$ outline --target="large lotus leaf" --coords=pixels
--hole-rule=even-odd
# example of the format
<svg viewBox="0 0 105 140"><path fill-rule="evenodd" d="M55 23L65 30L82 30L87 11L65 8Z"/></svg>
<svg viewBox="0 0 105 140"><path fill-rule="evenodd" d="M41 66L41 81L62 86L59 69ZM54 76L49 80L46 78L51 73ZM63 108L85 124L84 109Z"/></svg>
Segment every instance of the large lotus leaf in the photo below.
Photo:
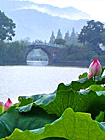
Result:
<svg viewBox="0 0 105 140"><path fill-rule="evenodd" d="M67 85L61 84L63 83L59 84L59 85L57 89L54 93L50 94L43 94L39 95L39 94L31 96L21 96L18 98L20 103L19 107L20 105L20 107L22 106L26 106L31 103L35 102L37 105L42 104L46 105L47 104L51 102L55 99L56 95L56 92L65 91L63 92L67 91L67 92L71 90L69 89L73 89L74 91L78 91L82 89L85 89L94 84L99 83L97 84L104 83L105 83L105 77L97 77L98 79L96 82L92 79L94 78L89 79L86 77L87 73L84 73L84 74L80 76L80 80L76 81L72 81L71 84ZM94 88L92 87L91 87L92 89ZM102 91L104 89L103 87ZM84 77L86 78L83 78Z"/></svg>
<svg viewBox="0 0 105 140"><path fill-rule="evenodd" d="M105 84L105 76L101 77L98 77L97 82L95 83L100 84Z"/></svg>
<svg viewBox="0 0 105 140"><path fill-rule="evenodd" d="M68 139L57 137L52 137L43 139L44 140L66 140Z"/></svg>
<svg viewBox="0 0 105 140"><path fill-rule="evenodd" d="M102 129L103 130L105 131L105 122L100 122L99 125Z"/></svg>
<svg viewBox="0 0 105 140"><path fill-rule="evenodd" d="M20 103L19 107L27 105L34 102L44 102L44 104L48 104L50 102L54 100L52 99L54 99L56 95L55 91L54 93L48 94L38 94L30 96L19 96L19 98L18 99Z"/></svg>
<svg viewBox="0 0 105 140"><path fill-rule="evenodd" d="M30 111L28 112L19 113L18 110L17 110L13 108L8 111L4 113L0 116L0 138L2 138L8 136L13 132L15 128L20 128L18 129L24 130L28 129L29 130L43 127L46 124L48 124L52 122L57 119L57 116L55 115L50 115L45 112L42 108L36 107L32 107Z"/></svg>
<svg viewBox="0 0 105 140"><path fill-rule="evenodd" d="M105 87L104 87L100 85L92 85L88 88L91 90L96 91L105 91Z"/></svg>
<svg viewBox="0 0 105 140"><path fill-rule="evenodd" d="M92 79L94 78L87 79L89 78L83 78L77 81L72 81L71 84L67 85L66 86L62 84L62 83L58 85L58 90L68 90L72 89L76 91L80 91L79 90L88 88L89 86L95 83L96 82Z"/></svg>
<svg viewBox="0 0 105 140"><path fill-rule="evenodd" d="M96 116L95 120L99 122L104 122L105 120L105 112L100 111L99 115L97 116Z"/></svg>
<svg viewBox="0 0 105 140"><path fill-rule="evenodd" d="M46 98L50 96L48 95L52 95L56 93L51 93L53 94L38 94L30 96L19 96L18 99L20 103L21 101L21 107L23 103L23 105L26 105L30 103L34 102L43 98ZM52 98L51 100L53 100Z"/></svg>
<svg viewBox="0 0 105 140"><path fill-rule="evenodd" d="M105 91L99 92L97 93L94 91L89 90L82 93L74 92L76 91L71 90L65 91L66 90L62 91L57 91L55 99L53 101L46 105L42 104L42 101L40 105L39 103L38 105L43 108L50 114L56 114L57 116L61 116L65 109L68 109L66 108L71 107L74 111L85 112L91 112L93 118L98 115L100 111L104 111L105 109L105 95L102 93L105 93Z"/></svg>
<svg viewBox="0 0 105 140"><path fill-rule="evenodd" d="M53 94L43 94L39 95L27 96L23 96L19 97L19 101L21 102L17 109L20 111L18 112L27 112L31 110L32 106L38 106L38 104L41 104L46 105L52 101L53 101L56 95L56 93L51 93ZM28 102L29 100L33 102L30 103ZM23 105L24 103L24 107Z"/></svg>
<svg viewBox="0 0 105 140"><path fill-rule="evenodd" d="M25 112L30 111L32 106L34 105L42 107L45 110L50 114L55 114L60 117L66 108L70 107L73 108L74 111L87 112L92 112L92 117L94 118L98 115L100 111L104 111L105 109L105 95L104 97L105 90L101 92L101 91L97 93L95 90L96 89L94 85L94 90L95 91L90 90L86 90L83 92L79 92L80 89L84 89L85 88L90 87L91 84L94 84L94 82L92 78L88 80L87 78L83 78L77 81L73 81L70 85L59 84L57 91L51 94L47 94L37 95L31 96L28 98L27 96L21 97L20 98L21 103L19 108L17 109L21 112ZM29 98L31 99L32 105L28 104L29 102ZM105 88L101 88L102 90ZM27 106L25 106L22 105L26 105ZM93 90L93 87L91 87L92 88ZM26 104L25 102L26 99Z"/></svg>
<svg viewBox="0 0 105 140"><path fill-rule="evenodd" d="M78 92L71 89L69 91L69 89L67 90L65 85L64 84L60 84L60 87L62 87L62 88L58 88L57 92L52 94L48 94L43 96L37 100L33 104L29 104L26 106L20 107L17 109L21 112L26 112L30 110L33 105L39 106L45 110L50 114L56 114L59 118L65 110L66 109L69 107L71 107L74 111L85 112L89 112L91 113L93 118L94 118L98 115L100 111L104 111L105 109L105 91L101 91L97 92L90 90L86 90L82 92ZM96 84L96 88L97 90L97 86ZM94 89L95 91L95 87L94 85Z"/></svg>
<svg viewBox="0 0 105 140"><path fill-rule="evenodd" d="M67 91L71 89L72 89L76 91L80 91L78 90L83 89L90 87L89 86L94 83L93 79L91 78L92 79L85 78L83 78L77 81L72 81L71 84L65 85L61 83L62 84L59 84L57 89L54 93L50 94L40 94L29 96L20 96L18 99L21 104L19 105L22 106L23 106L33 102L37 102L38 103L44 101L42 102L46 102L43 104L47 104L52 101L53 101L54 97L55 99L56 93L57 91L64 90L62 91L67 90Z"/></svg>
<svg viewBox="0 0 105 140"><path fill-rule="evenodd" d="M22 96L18 97L19 102L20 102L19 106L24 106L34 102L33 98L27 97L29 98L25 98L23 97L25 96L21 97Z"/></svg>
<svg viewBox="0 0 105 140"><path fill-rule="evenodd" d="M25 130L27 131L22 131L18 129L14 129L16 130L10 136L5 139L10 140L26 140L24 139L31 140L43 140L47 138L51 139L49 138L64 138L70 140L104 140L105 138L105 131L103 129L102 124L98 124L98 122L94 120L91 119L91 115L89 113L85 113L77 112L75 113L71 108L67 108L69 109L66 109L62 116L51 124L46 124L45 127L37 129L31 130L33 131Z"/></svg>
<svg viewBox="0 0 105 140"><path fill-rule="evenodd" d="M32 95L34 96L21 96L18 98L20 103L19 107L23 106L23 108L18 108L20 112L24 112L25 110L25 112L29 111L29 106L31 110L31 108L29 104L35 102L36 105L40 105L41 107L45 109L44 105L45 107L48 104L53 103L51 102L55 101L55 97L56 99L59 93L61 93L59 97L58 97L60 100L56 102L61 102L59 103L62 104L62 100L59 98L62 97L63 99L62 95L62 91L66 99L65 105L67 106L65 107L73 107L71 106L70 106L67 104L69 99L66 98L68 98L68 94L65 94L72 89L76 91L89 87L92 83L94 83L93 79L92 78L88 80L87 78L83 78L81 79L80 80L71 82L71 84L67 85L62 84L64 83L59 84L58 88L57 89L54 93L50 94ZM62 114L64 110L63 111L59 111L61 112L60 115L58 110L58 109L57 109L58 113L57 114L58 116L62 115ZM57 103L55 102L54 102L55 105ZM58 106L59 110L61 110ZM56 108L54 108L55 111L56 109ZM55 112L53 113L52 114L56 113ZM51 108L53 109L53 107ZM25 106L27 107L24 107Z"/></svg>

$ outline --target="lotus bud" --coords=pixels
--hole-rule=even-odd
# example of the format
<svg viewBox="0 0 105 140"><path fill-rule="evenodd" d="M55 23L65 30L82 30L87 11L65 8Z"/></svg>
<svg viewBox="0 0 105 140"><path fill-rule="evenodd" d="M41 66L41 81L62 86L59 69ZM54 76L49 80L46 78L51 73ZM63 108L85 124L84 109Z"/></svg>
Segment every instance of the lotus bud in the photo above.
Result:
<svg viewBox="0 0 105 140"><path fill-rule="evenodd" d="M101 64L100 63L98 59L96 57L93 62L90 64L89 69L88 79L89 79L94 76L99 76L101 74L102 70Z"/></svg>
<svg viewBox="0 0 105 140"><path fill-rule="evenodd" d="M9 97L7 101L4 105L4 111L8 110L7 109L13 105L11 100L10 99Z"/></svg>

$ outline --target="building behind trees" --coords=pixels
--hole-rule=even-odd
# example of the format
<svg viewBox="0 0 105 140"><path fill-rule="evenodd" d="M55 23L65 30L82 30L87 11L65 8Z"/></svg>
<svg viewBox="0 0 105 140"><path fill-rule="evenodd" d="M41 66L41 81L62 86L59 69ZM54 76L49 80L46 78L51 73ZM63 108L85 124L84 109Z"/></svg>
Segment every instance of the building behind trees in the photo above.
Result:
<svg viewBox="0 0 105 140"><path fill-rule="evenodd" d="M57 33L57 35L56 39L63 39L62 32L61 34L60 28Z"/></svg>
<svg viewBox="0 0 105 140"><path fill-rule="evenodd" d="M55 38L54 31L52 31L52 32L49 43L56 43L54 44L58 43L57 44L61 41L62 46L63 45L67 44L65 45L77 44L78 35L77 31L76 33L74 28L72 28L72 31L70 35L69 31L66 32L64 38L63 37L62 33L60 29L58 29L57 35Z"/></svg>
<svg viewBox="0 0 105 140"><path fill-rule="evenodd" d="M70 37L69 32L68 30L65 34L64 39L66 42L67 45L70 41Z"/></svg>
<svg viewBox="0 0 105 140"><path fill-rule="evenodd" d="M52 35L51 35L49 43L52 43L53 44L55 40L54 32L52 30Z"/></svg>

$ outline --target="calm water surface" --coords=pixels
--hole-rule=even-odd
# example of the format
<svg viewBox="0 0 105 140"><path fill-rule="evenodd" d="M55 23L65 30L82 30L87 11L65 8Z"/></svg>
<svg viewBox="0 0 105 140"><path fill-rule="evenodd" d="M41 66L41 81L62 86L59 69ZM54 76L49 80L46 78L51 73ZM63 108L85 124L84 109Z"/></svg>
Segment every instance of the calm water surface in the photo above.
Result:
<svg viewBox="0 0 105 140"><path fill-rule="evenodd" d="M88 72L88 69L84 68L68 67L60 67L42 66L0 66L0 101L1 101L5 102L9 96L13 102L14 103L18 101L18 96L27 95L31 95L45 93L51 93L57 89L58 84L62 82L66 84L70 83L72 80L76 80L78 79L78 75L82 74L84 72Z"/></svg>

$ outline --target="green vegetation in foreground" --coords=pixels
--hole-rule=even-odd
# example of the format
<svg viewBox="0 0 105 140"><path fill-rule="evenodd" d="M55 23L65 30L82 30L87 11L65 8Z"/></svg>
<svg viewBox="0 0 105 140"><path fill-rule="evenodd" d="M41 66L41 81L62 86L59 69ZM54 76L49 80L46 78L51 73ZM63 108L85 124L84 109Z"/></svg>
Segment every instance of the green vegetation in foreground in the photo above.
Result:
<svg viewBox="0 0 105 140"><path fill-rule="evenodd" d="M46 124L45 127L30 131L28 130L24 131L18 130L20 129L15 129L15 130L11 136L6 139L11 140L13 139L16 140L28 139L26 140L33 140L31 139L39 140L47 138L50 140L50 137L60 138L64 138L68 140L77 140L75 139L84 140L89 140L87 139L93 140L97 140L95 139L101 140L105 138L105 132L102 130L97 122L91 119L91 115L86 113L84 113L76 112L75 114L71 108L67 108L59 119L58 119L51 124Z"/></svg>
<svg viewBox="0 0 105 140"><path fill-rule="evenodd" d="M103 86L105 82L105 76L97 76L94 81L93 77L89 79L87 77L87 73L83 73L85 74L79 76L79 80L77 81L73 81L68 85L64 85L62 82L61 85L60 83L55 93L49 94L45 94L29 96L21 96L18 98L19 102L11 107L5 112L3 113L1 108L0 111L0 128L2 128L0 131L0 136L1 140L5 140L5 138L8 140L26 140L24 139L31 140L33 139L38 140L61 140L65 139L70 140L89 140L87 139L94 140L104 140L105 136L105 89ZM103 70L105 69L104 67Z"/></svg>

